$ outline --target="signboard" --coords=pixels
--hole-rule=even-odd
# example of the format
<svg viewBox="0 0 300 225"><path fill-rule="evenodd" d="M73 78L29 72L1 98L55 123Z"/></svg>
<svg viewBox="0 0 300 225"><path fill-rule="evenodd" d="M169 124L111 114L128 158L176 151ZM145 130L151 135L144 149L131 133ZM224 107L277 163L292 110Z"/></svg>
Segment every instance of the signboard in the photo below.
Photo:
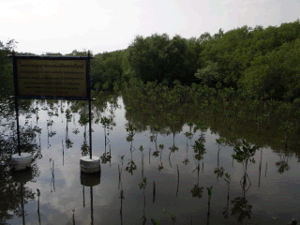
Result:
<svg viewBox="0 0 300 225"><path fill-rule="evenodd" d="M39 99L64 99L85 100L89 100L89 122L90 144L90 159L92 159L92 154L91 109L90 72L90 61L91 57L89 51L87 56L43 56L21 55L17 55L13 52L12 56L13 60L14 81L15 93L15 102L17 126L19 156L21 156L20 143L19 123L18 102L18 98Z"/></svg>
<svg viewBox="0 0 300 225"><path fill-rule="evenodd" d="M21 59L17 59L17 72L18 94L20 96L28 95L33 96L54 96L77 97L87 97L87 90L86 67L86 60L43 60Z"/></svg>
<svg viewBox="0 0 300 225"><path fill-rule="evenodd" d="M90 57L76 57L32 56L14 56L14 62L15 86L17 98L27 98L70 99L88 99L90 91L89 88L89 61Z"/></svg>

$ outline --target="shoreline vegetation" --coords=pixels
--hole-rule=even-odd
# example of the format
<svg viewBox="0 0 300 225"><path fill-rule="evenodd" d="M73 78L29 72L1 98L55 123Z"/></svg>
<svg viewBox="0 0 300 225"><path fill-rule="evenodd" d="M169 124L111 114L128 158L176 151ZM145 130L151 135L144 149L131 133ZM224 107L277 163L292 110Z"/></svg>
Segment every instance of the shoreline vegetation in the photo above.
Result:
<svg viewBox="0 0 300 225"><path fill-rule="evenodd" d="M258 135L272 133L280 133L284 137L277 141L282 143L283 149L296 149L297 141L293 142L299 134L300 110L300 20L290 23L284 23L277 27L270 26L266 28L259 26L252 28L245 26L224 33L221 28L218 33L212 35L205 33L198 38L184 39L177 35L170 39L167 34L155 34L149 37L137 36L127 49L93 55L95 59L91 60L92 97L96 97L97 102L109 99L108 95L113 91L115 97L121 94L128 114L143 112L142 120L146 120L151 129L165 129L153 123L163 116L161 123L175 130L170 133L176 134L176 125L182 126L186 123L198 121L200 117L209 121L210 125L202 125L212 129L214 122L220 121L230 128L232 124L234 130L241 128L247 123L251 125L252 129L249 133ZM11 58L6 57L13 51L17 43L14 39L4 44L0 42L0 69L1 83L0 87L1 105L8 106L8 96L13 95L13 79ZM1 107L1 113L13 115L12 101L9 108ZM74 51L66 56L86 56L87 52ZM187 109L196 112L194 118L185 119ZM27 100L20 100L24 105L24 111L31 107ZM234 137L236 133L230 131L227 140ZM63 55L59 53L46 53L46 55ZM137 116L130 116L129 121L134 121ZM77 102L78 107L86 104ZM264 146L267 142L263 141L260 145ZM32 53L15 53L23 55Z"/></svg>

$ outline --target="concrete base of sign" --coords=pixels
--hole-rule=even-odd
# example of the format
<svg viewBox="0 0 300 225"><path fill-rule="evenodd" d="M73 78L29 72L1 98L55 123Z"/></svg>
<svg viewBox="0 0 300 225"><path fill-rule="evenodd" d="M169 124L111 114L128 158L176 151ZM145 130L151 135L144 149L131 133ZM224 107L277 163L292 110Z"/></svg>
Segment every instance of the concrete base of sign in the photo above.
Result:
<svg viewBox="0 0 300 225"><path fill-rule="evenodd" d="M24 169L29 168L31 167L32 159L32 155L29 153L21 153L21 155L17 154L12 155L11 161L12 165L12 168L16 170L17 171L22 170L26 170Z"/></svg>
<svg viewBox="0 0 300 225"><path fill-rule="evenodd" d="M90 156L85 156L80 158L80 166L81 172L88 173L98 173L100 170L100 158L95 156L92 157L92 159L90 159Z"/></svg>

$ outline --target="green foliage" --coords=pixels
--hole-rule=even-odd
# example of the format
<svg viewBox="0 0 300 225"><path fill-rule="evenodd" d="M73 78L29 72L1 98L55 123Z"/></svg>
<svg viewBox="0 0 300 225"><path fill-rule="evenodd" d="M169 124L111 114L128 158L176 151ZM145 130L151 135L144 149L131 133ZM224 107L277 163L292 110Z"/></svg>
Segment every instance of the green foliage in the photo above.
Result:
<svg viewBox="0 0 300 225"><path fill-rule="evenodd" d="M238 145L236 145L234 149L235 153L235 154L231 156L239 162L242 163L247 160L250 160L250 162L255 163L254 157L255 153L258 148L255 146L251 147L249 143L247 141L243 140L242 139L242 144Z"/></svg>
<svg viewBox="0 0 300 225"><path fill-rule="evenodd" d="M199 187L199 186L198 184L193 186L195 187L191 189L192 197L196 198L200 198L198 199L202 198L203 191L204 187Z"/></svg>
<svg viewBox="0 0 300 225"><path fill-rule="evenodd" d="M198 141L196 140L194 145L192 145L193 149L194 149L194 153L196 153L195 157L198 161L199 160L203 159L203 156L206 152L206 150L202 141Z"/></svg>
<svg viewBox="0 0 300 225"><path fill-rule="evenodd" d="M15 40L11 39L4 44L1 40L0 43L0 81L1 79L0 86L0 98L7 97L13 94L14 92L13 69L12 62L11 58L8 58L8 55L12 53L13 49L15 48L15 44L17 43Z"/></svg>
<svg viewBox="0 0 300 225"><path fill-rule="evenodd" d="M218 71L218 64L217 62L207 61L206 63L206 67L202 68L203 69L198 69L196 73L195 72L195 77L201 80L201 84L204 85L206 85L210 87L215 87L218 82L222 82L220 75Z"/></svg>
<svg viewBox="0 0 300 225"><path fill-rule="evenodd" d="M155 34L150 37L137 36L133 42L128 48L129 54L127 59L132 70L135 76L139 77L144 83L155 81L161 82L165 80L169 84L176 80L186 83L188 83L195 79L193 77L195 70L191 71L190 66L195 67L194 63L198 61L199 52L201 48L195 39L189 41L177 35L170 39L167 34L157 35L159 34ZM188 59L193 59L193 61L188 61Z"/></svg>

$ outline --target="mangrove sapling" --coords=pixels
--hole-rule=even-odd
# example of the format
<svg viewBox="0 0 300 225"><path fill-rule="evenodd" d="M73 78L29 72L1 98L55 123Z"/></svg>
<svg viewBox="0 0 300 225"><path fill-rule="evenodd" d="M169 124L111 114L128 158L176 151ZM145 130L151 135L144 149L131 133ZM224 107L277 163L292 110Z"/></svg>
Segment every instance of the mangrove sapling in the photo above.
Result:
<svg viewBox="0 0 300 225"><path fill-rule="evenodd" d="M241 144L237 144L234 149L235 154L232 155L233 158L243 165L244 174L240 181L241 186L242 185L244 191L247 186L248 187L246 191L250 188L251 184L250 178L249 177L247 173L247 170L251 163L255 163L254 156L258 147L256 146L251 147L249 143L244 140L243 139ZM248 181L249 183L249 187L247 183L247 182Z"/></svg>
<svg viewBox="0 0 300 225"><path fill-rule="evenodd" d="M206 187L208 195L208 213L206 214L210 215L210 204L212 193L213 186L209 187Z"/></svg>
<svg viewBox="0 0 300 225"><path fill-rule="evenodd" d="M162 154L164 147L164 145L162 144L159 145L160 153L160 165L158 165L158 170L161 171L164 167L163 168L162 158Z"/></svg>
<svg viewBox="0 0 300 225"><path fill-rule="evenodd" d="M109 118L105 116L102 116L100 122L101 123L104 129L105 145L105 151L103 155L101 156L102 162L103 163L111 162L111 152L107 153L106 150L107 145L110 143L110 139L106 136L109 136L109 132L113 129L112 124L113 126L113 118Z"/></svg>
<svg viewBox="0 0 300 225"><path fill-rule="evenodd" d="M72 147L73 143L70 139L68 133L69 129L68 127L68 123L71 122L72 115L70 110L68 108L66 111L66 116L65 114L66 120L66 134L65 138L66 148L68 149Z"/></svg>
<svg viewBox="0 0 300 225"><path fill-rule="evenodd" d="M217 174L217 182L220 176L221 177L222 177L224 172L224 168L223 167L219 168L219 159L221 147L223 146L226 140L225 138L218 138L220 139L216 139L216 141L218 146L217 161L217 168L215 168L214 173Z"/></svg>
<svg viewBox="0 0 300 225"><path fill-rule="evenodd" d="M225 177L224 179L226 183L225 183L228 188L227 197L227 204L222 214L226 220L227 218L228 220L229 210L229 200L230 192L231 176L227 173L225 173Z"/></svg>
<svg viewBox="0 0 300 225"><path fill-rule="evenodd" d="M192 133L190 132L186 132L183 134L187 137L186 141L187 139L186 144L186 156L184 160L183 159L183 164L187 165L189 163L188 154L189 147L188 143L188 139L192 136Z"/></svg>
<svg viewBox="0 0 300 225"><path fill-rule="evenodd" d="M197 170L197 183L191 191L192 195L192 197L195 197L202 198L203 188L204 187L199 187L199 182L200 164L200 160L204 159L203 158L203 155L206 153L205 150L204 146L202 142L195 141L195 145L192 146L196 155L194 155L194 160L196 167L192 172L195 172L193 171ZM196 162L197 159L197 164Z"/></svg>
<svg viewBox="0 0 300 225"><path fill-rule="evenodd" d="M177 184L176 197L177 197L179 189L179 172L178 163L177 166L177 173L178 177L177 182L178 180Z"/></svg>
<svg viewBox="0 0 300 225"><path fill-rule="evenodd" d="M54 167L55 169L54 164L54 159L53 161L51 157L49 160L50 164L51 179L51 183L50 184L51 188L50 189L51 193L54 192L55 192L55 172Z"/></svg>
<svg viewBox="0 0 300 225"><path fill-rule="evenodd" d="M126 166L125 171L127 171L132 175L133 175L133 171L137 169L137 167L133 160L132 154L135 149L133 146L133 138L135 134L136 128L131 124L129 124L127 128L126 129L127 133L128 132L126 139L127 141L131 143L130 146L130 156L131 156L130 160L127 164L127 168Z"/></svg>
<svg viewBox="0 0 300 225"><path fill-rule="evenodd" d="M199 161L203 159L203 156L206 152L206 150L202 140L198 141L196 140L194 145L192 145L193 149L194 149L194 153L196 153L195 156L195 158Z"/></svg>
<svg viewBox="0 0 300 225"><path fill-rule="evenodd" d="M156 184L154 180L153 182L153 203L155 203L156 197Z"/></svg>
<svg viewBox="0 0 300 225"><path fill-rule="evenodd" d="M205 133L207 129L208 128L204 121L198 121L195 126L194 129L194 133L196 133L198 129L199 130L201 131L200 136L199 135L198 141L200 141L204 143L205 141L205 135L204 131Z"/></svg>
<svg viewBox="0 0 300 225"><path fill-rule="evenodd" d="M123 167L124 159L125 155L121 155L123 156L120 156L121 168L120 167L118 163L119 180L118 189L120 189L120 185L122 189L122 175Z"/></svg>
<svg viewBox="0 0 300 225"><path fill-rule="evenodd" d="M120 197L119 197L121 201L120 212L121 225L123 225L123 216L122 212L123 206L123 200L125 199L124 194L124 192L122 188L120 192Z"/></svg>
<svg viewBox="0 0 300 225"><path fill-rule="evenodd" d="M40 209L40 194L41 196L40 191L41 190L37 189L38 202L37 209L38 218L39 224L41 224Z"/></svg>

